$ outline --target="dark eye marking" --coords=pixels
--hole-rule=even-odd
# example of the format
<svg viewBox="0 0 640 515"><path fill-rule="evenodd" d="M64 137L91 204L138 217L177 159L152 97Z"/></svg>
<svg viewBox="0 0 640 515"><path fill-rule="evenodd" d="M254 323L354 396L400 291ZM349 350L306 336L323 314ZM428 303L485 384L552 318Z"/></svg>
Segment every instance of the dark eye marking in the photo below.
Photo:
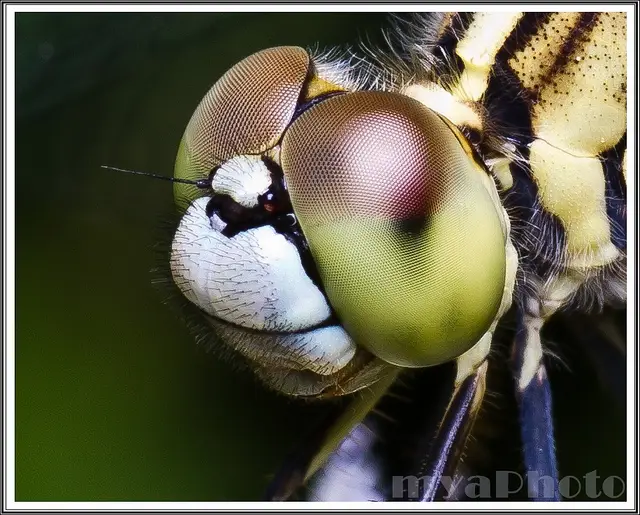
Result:
<svg viewBox="0 0 640 515"><path fill-rule="evenodd" d="M396 221L397 231L401 234L407 236L416 237L422 234L427 226L429 221L427 216L418 216Z"/></svg>
<svg viewBox="0 0 640 515"><path fill-rule="evenodd" d="M260 204L249 208L241 205L228 195L224 194L214 193L206 207L206 214L210 219L215 213L227 226L222 230L222 234L230 238L243 231L253 228L268 224L271 216Z"/></svg>

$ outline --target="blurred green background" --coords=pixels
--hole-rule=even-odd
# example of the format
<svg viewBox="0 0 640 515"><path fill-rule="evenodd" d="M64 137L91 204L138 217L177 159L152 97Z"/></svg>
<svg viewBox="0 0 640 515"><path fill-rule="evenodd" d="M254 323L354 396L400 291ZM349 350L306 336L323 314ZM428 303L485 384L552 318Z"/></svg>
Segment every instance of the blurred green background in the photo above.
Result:
<svg viewBox="0 0 640 515"><path fill-rule="evenodd" d="M363 36L376 41L386 17L378 14L96 14L17 14L16 91L17 98L16 183L16 361L16 499L20 501L67 500L256 500L288 448L321 413L323 408L303 405L264 391L251 376L235 372L195 345L193 337L152 285L150 270L158 265L154 244L164 236L173 213L171 186L167 183L101 170L101 164L171 175L178 142L195 106L214 81L232 64L260 48L282 44L330 46L355 42ZM620 428L624 418L597 389L564 373L559 415L563 420L559 435L569 472L593 470L591 456L602 455L602 470L620 474ZM612 435L617 438L615 453L605 450ZM594 418L593 401L601 403Z"/></svg>
<svg viewBox="0 0 640 515"><path fill-rule="evenodd" d="M174 214L171 184L102 170L101 163L171 176L178 143L194 108L215 80L229 67L258 49L283 44L330 46L355 42L361 36L377 34L384 15L340 14L209 14L19 14L17 18L17 155L17 300L16 499L21 500L258 500L266 482L295 438L313 421L319 410L267 393L250 375L238 373L197 347L192 336L152 283L151 269L157 266L156 240L166 238L166 223Z"/></svg>

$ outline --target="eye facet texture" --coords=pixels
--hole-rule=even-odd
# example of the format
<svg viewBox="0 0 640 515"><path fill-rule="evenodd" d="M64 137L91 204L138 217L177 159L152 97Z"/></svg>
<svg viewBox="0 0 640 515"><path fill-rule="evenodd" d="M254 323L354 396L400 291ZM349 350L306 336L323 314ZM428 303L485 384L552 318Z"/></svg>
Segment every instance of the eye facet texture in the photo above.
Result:
<svg viewBox="0 0 640 515"><path fill-rule="evenodd" d="M206 177L213 168L235 156L261 153L276 145L292 118L307 75L310 62L309 56L304 49L297 47L275 47L252 54L234 66L222 76L205 96L191 118L180 145L175 170L175 177L191 179ZM176 198L194 188L176 184Z"/></svg>
<svg viewBox="0 0 640 515"><path fill-rule="evenodd" d="M434 365L455 358L473 346L488 329L499 308L505 281L505 241L498 210L482 182L482 171L445 122L421 103L398 94L382 92L356 92L328 99L304 113L288 129L282 141L281 158L294 210L308 241L329 299L346 329L357 342L390 363L410 367Z"/></svg>

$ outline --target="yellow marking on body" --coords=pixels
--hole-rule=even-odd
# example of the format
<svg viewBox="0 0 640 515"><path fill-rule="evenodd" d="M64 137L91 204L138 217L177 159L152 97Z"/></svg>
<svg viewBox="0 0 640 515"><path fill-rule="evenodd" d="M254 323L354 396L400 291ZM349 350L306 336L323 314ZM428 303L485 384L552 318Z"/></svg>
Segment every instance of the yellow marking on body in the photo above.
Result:
<svg viewBox="0 0 640 515"><path fill-rule="evenodd" d="M611 242L609 222L606 212L604 171L601 161L595 157L579 157L571 155L542 140L535 140L530 147L530 162L532 174L537 185L540 202L545 209L560 219L565 230L567 258L566 265L570 267L585 268L604 265L613 262L620 253Z"/></svg>
<svg viewBox="0 0 640 515"><path fill-rule="evenodd" d="M520 371L520 376L518 379L518 389L523 392L531 382L538 372L542 363L543 352L540 334L543 324L543 320L536 316L524 315L525 339L525 344L522 367Z"/></svg>
<svg viewBox="0 0 640 515"><path fill-rule="evenodd" d="M598 155L614 147L626 131L626 17L624 13L598 13L592 24L584 27L570 47L571 53L563 56L565 60L556 62L552 71L538 87L538 95L531 108L532 126L535 139L530 148L530 158L532 174L539 188L539 196L542 206L562 222L566 236L566 265L575 268L587 268L609 264L619 256L619 252L611 242L609 221L606 210L604 169Z"/></svg>
<svg viewBox="0 0 640 515"><path fill-rule="evenodd" d="M524 13L507 13L493 12L491 13L476 13L472 22L456 47L456 53L464 63L465 67L457 85L451 91L460 98L477 101L481 98L487 88L490 72L498 52L502 47L506 39L516 26Z"/></svg>
<svg viewBox="0 0 640 515"><path fill-rule="evenodd" d="M468 105L443 88L433 83L425 83L423 84L413 84L403 89L400 93L415 99L432 110L440 114L457 126L466 126L478 130L482 130L482 123L480 115L469 105Z"/></svg>
<svg viewBox="0 0 640 515"><path fill-rule="evenodd" d="M323 94L339 91L345 91L345 88L323 79L318 76L314 76L306 85L304 93L304 100L308 101Z"/></svg>
<svg viewBox="0 0 640 515"><path fill-rule="evenodd" d="M625 183L626 185L626 180L627 160L627 149L625 149L623 154L622 165L622 172Z"/></svg>
<svg viewBox="0 0 640 515"><path fill-rule="evenodd" d="M280 157L281 145L277 145L266 151L264 156L270 159L279 165L280 165Z"/></svg>
<svg viewBox="0 0 640 515"><path fill-rule="evenodd" d="M502 190L506 190L510 189L513 185L513 177L510 168L511 160L508 158L502 158L497 160L492 163L488 164L490 169L495 176Z"/></svg>
<svg viewBox="0 0 640 515"><path fill-rule="evenodd" d="M540 26L537 33L531 37L525 46L514 54L507 62L516 75L525 89L533 90L541 86L541 82L551 70L564 43L580 19L582 13L574 12L572 13L552 13L545 24Z"/></svg>
<svg viewBox="0 0 640 515"><path fill-rule="evenodd" d="M539 90L538 98L532 109L532 127L536 136L573 155L593 157L613 147L626 132L626 13L599 13L590 33L583 34L582 41L577 42L572 55L567 56L567 61Z"/></svg>
<svg viewBox="0 0 640 515"><path fill-rule="evenodd" d="M499 214L500 222L504 238L507 243L507 249L510 242L510 234L511 226L509 217L502 203L502 200L498 192L495 181L491 175L485 172L487 171L479 166L475 167L481 172L481 182L489 195L493 203L496 210Z"/></svg>

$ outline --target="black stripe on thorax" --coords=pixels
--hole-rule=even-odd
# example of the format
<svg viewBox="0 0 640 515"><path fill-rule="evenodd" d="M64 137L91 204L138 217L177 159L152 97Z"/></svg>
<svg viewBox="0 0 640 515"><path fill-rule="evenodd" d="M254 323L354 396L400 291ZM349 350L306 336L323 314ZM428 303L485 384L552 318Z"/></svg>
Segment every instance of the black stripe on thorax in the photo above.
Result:
<svg viewBox="0 0 640 515"><path fill-rule="evenodd" d="M568 63L570 59L574 57L575 53L581 49L583 45L588 39L600 13L589 12L587 13L581 13L580 17L561 47L556 57L555 61L539 82L540 86L546 84L552 81L554 77L561 73Z"/></svg>
<svg viewBox="0 0 640 515"><path fill-rule="evenodd" d="M552 13L539 13L525 13L505 41L503 45L497 54L496 62L504 65L513 55L525 49L532 39L538 35L542 27L547 24Z"/></svg>
<svg viewBox="0 0 640 515"><path fill-rule="evenodd" d="M484 110L484 116L483 125L488 132L497 134L513 143L518 147L525 147L533 141L533 132L531 120L531 100L526 93L520 80L505 61L498 60L494 66L486 89L482 99Z"/></svg>

